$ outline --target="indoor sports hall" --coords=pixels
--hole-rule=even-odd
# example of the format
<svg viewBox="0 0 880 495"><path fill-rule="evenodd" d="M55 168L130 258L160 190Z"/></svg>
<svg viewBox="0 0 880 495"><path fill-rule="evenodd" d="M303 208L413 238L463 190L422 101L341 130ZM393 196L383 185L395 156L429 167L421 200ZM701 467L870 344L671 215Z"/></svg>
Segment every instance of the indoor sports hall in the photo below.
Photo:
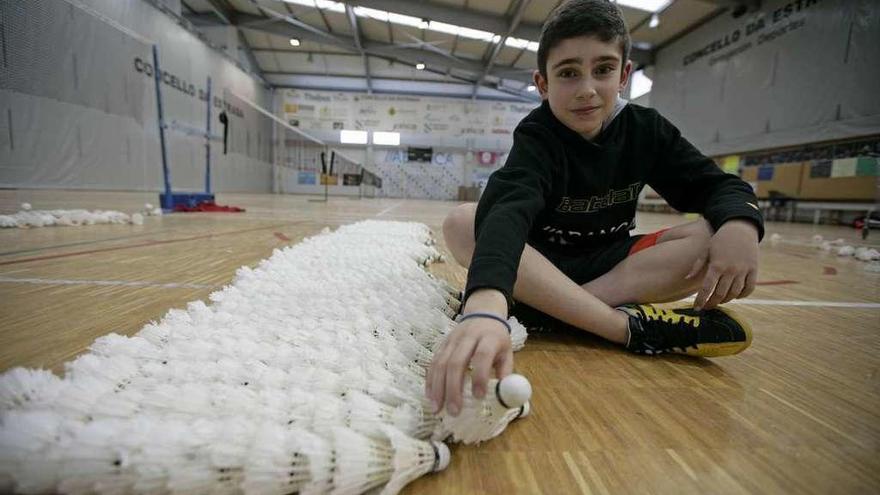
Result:
<svg viewBox="0 0 880 495"><path fill-rule="evenodd" d="M588 57L558 61L560 50L617 49L621 38L564 34L548 51L548 75L535 74L552 20L590 0L0 0L0 493L238 493L599 494L877 493L880 489L880 206L880 3L868 0L616 0L630 43L628 73L590 137L574 129L559 112L561 77L578 79L571 101L595 101L603 76ZM489 316L468 298L488 291L505 296L504 284L481 286L450 238L454 223L461 232L542 235L574 252L585 238L652 239L661 250L666 230L686 223L709 227L693 259L704 261L692 290L663 293L658 300L609 302L582 286L579 294L630 317L625 346L570 321L522 314L523 300ZM699 152L713 172L756 198L755 213L720 214L713 201L733 201L708 191L695 169L625 181L578 197L575 174L566 171L563 200L518 223L526 206L509 198L534 186L515 186L517 168L557 159L602 178L588 146L615 150L611 138L637 127L631 115L659 115ZM736 316L748 339L734 355L696 354L703 342L666 347L655 355L633 350L632 313L613 309L650 302L654 322L706 328L709 312ZM461 375L436 371L457 338L493 326L509 330L512 368L503 373L495 360L484 396L471 387L479 381L475 349L465 356ZM756 270L730 284L720 267L723 225L734 220L759 233ZM634 210L634 217L586 232L539 224L564 209L572 219ZM540 111L559 119L546 153L523 153L524 126ZM669 148L645 140L620 146L622 161L677 165ZM441 375L448 399L451 382L462 381L462 411L436 410L425 390ZM474 256L505 264L488 234L476 239ZM553 295L558 281L537 264L532 277ZM652 274L634 272L627 284L652 284ZM705 293L723 307L694 310ZM574 111L586 121L604 105ZM500 221L503 204L515 204L506 224ZM667 248L669 270L681 254ZM624 252L620 268L642 253ZM743 249L724 259L747 260Z"/></svg>

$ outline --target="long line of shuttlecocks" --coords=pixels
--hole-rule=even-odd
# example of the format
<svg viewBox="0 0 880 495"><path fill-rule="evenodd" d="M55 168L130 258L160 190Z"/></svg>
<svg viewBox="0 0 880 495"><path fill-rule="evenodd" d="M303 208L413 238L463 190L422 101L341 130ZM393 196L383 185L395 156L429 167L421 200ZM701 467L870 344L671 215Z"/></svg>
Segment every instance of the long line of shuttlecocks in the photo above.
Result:
<svg viewBox="0 0 880 495"><path fill-rule="evenodd" d="M376 489L394 494L413 479L448 466L450 453L443 441L480 442L500 434L511 420L528 413L529 383L517 374L489 385L495 392L478 401L465 385L464 407L458 417L433 413L424 396L424 377L434 349L455 324L452 319L459 306L456 291L423 268L440 257L424 224L368 221L339 228L275 252L255 268L241 267L230 285L210 295L211 305L192 301L185 310L173 310L132 337L109 334L94 341L89 352L67 364L63 380L48 371L17 368L0 376L0 492L41 493L360 493ZM526 339L525 328L512 318L514 349L522 348Z"/></svg>
<svg viewBox="0 0 880 495"><path fill-rule="evenodd" d="M100 224L128 224L143 225L145 216L159 216L163 214L162 209L146 203L143 210L130 215L119 211L109 210L91 210L79 209L65 210L61 209L55 210L34 210L30 203L22 203L20 211L7 215L0 215L0 228L23 228L57 226L80 226Z"/></svg>

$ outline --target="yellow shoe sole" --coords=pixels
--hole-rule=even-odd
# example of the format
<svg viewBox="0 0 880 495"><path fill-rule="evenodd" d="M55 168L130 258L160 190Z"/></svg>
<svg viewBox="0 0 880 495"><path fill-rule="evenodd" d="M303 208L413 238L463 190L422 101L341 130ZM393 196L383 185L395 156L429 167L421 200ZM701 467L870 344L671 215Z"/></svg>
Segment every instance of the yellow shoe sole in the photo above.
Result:
<svg viewBox="0 0 880 495"><path fill-rule="evenodd" d="M739 353L750 347L753 337L752 327L740 316L735 311L720 306L715 308L737 322L742 327L746 337L745 342L737 342L701 344L696 348L689 348L683 352L675 351L677 353L700 357L720 357L734 355ZM676 306L679 308L688 306Z"/></svg>

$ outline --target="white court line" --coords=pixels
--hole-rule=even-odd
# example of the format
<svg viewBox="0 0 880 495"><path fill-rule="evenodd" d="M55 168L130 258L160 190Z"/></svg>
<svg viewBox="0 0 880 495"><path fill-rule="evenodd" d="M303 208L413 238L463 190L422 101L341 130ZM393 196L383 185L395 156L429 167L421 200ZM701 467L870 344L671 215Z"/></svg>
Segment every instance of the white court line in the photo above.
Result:
<svg viewBox="0 0 880 495"><path fill-rule="evenodd" d="M29 278L19 278L0 276L0 283L24 283L54 285L90 285L113 286L149 287L166 288L180 288L201 289L218 287L213 285L182 283L161 283L130 281L84 280L49 279ZM758 299L745 299L743 300L733 300L726 304L769 306L823 307L857 308L868 309L880 309L880 303L829 301L805 301ZM693 302L694 298L687 298L682 301Z"/></svg>
<svg viewBox="0 0 880 495"><path fill-rule="evenodd" d="M760 299L752 299L748 298L729 301L727 304L770 306L788 306L811 307L831 307L854 308L880 309L880 303L851 302L835 301L810 301L782 300ZM684 299L684 301L693 302L694 297Z"/></svg>
<svg viewBox="0 0 880 495"><path fill-rule="evenodd" d="M375 216L378 217L385 215L385 214L394 209L395 209L403 204L402 200L396 204L389 207L376 214Z"/></svg>
<svg viewBox="0 0 880 495"><path fill-rule="evenodd" d="M23 278L17 278L0 276L0 283L23 283L53 285L88 285L111 286L153 287L162 288L183 288L198 289L213 288L217 286L211 285L180 283L159 283L149 282L127 281L97 280L77 280L55 279Z"/></svg>

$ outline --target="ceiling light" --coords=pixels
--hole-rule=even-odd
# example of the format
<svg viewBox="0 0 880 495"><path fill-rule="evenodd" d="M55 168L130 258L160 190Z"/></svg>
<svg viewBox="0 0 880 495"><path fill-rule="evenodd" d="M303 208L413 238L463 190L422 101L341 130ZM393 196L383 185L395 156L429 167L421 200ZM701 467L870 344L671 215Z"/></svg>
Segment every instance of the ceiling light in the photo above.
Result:
<svg viewBox="0 0 880 495"><path fill-rule="evenodd" d="M417 63L416 66L415 66L417 70L424 70L425 68L425 64L421 62Z"/></svg>
<svg viewBox="0 0 880 495"><path fill-rule="evenodd" d="M658 14L654 13L653 15L652 13L649 23L649 27L652 28L656 28L659 24L659 18Z"/></svg>
<svg viewBox="0 0 880 495"><path fill-rule="evenodd" d="M290 45L296 47L300 46L300 40L293 38L292 37L289 41Z"/></svg>
<svg viewBox="0 0 880 495"><path fill-rule="evenodd" d="M385 145L398 146L400 143L400 133L396 132L385 132L377 131L373 133L373 144L380 145Z"/></svg>
<svg viewBox="0 0 880 495"><path fill-rule="evenodd" d="M350 130L340 130L340 139L341 143L346 144L367 144L368 136L368 131Z"/></svg>

